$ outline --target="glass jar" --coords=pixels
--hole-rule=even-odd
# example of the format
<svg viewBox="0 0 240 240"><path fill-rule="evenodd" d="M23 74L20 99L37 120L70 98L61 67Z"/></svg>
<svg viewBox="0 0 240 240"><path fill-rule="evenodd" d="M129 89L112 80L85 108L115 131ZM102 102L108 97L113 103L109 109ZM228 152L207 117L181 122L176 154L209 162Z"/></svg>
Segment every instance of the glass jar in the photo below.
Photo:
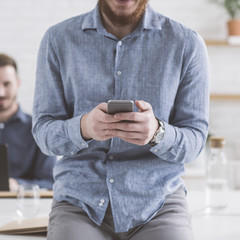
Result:
<svg viewBox="0 0 240 240"><path fill-rule="evenodd" d="M227 160L224 151L225 139L220 137L210 137L210 152L207 159L206 166L206 206L211 209L221 209L227 207L228 201L228 169Z"/></svg>

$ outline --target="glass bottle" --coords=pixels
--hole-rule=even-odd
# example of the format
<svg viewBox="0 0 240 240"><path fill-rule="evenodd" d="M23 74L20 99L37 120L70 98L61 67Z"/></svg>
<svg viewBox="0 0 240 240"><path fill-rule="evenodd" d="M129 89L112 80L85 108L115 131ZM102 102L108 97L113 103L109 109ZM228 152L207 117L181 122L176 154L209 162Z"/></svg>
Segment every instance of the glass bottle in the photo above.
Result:
<svg viewBox="0 0 240 240"><path fill-rule="evenodd" d="M225 139L220 137L210 137L210 153L207 159L206 166L206 206L213 210L221 209L226 207L228 202L228 177L227 160L224 151Z"/></svg>

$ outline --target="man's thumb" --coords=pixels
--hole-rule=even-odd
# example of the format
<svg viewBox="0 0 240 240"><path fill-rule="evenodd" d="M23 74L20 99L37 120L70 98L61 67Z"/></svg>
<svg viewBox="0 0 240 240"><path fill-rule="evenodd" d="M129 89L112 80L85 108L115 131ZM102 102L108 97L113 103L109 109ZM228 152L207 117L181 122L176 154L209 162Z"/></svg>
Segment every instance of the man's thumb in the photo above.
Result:
<svg viewBox="0 0 240 240"><path fill-rule="evenodd" d="M140 112L145 111L146 111L150 108L151 108L150 104L142 100L138 101L140 100L136 100L135 103L137 107L138 107Z"/></svg>

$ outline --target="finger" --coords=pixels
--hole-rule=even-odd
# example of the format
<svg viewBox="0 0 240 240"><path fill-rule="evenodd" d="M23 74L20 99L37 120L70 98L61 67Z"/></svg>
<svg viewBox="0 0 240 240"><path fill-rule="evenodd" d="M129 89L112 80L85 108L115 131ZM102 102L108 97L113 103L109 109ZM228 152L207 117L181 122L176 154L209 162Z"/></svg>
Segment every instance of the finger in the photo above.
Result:
<svg viewBox="0 0 240 240"><path fill-rule="evenodd" d="M105 113L102 109L98 109L99 111L98 118L97 116L97 121L103 123L112 123L121 121L121 120L114 118L114 115Z"/></svg>
<svg viewBox="0 0 240 240"><path fill-rule="evenodd" d="M121 138L127 139L131 140L129 139L145 139L148 137L144 135L146 134L139 132L132 132L117 130L113 130L112 132L114 136Z"/></svg>
<svg viewBox="0 0 240 240"><path fill-rule="evenodd" d="M96 107L105 113L107 113L107 103L103 102L101 103Z"/></svg>
<svg viewBox="0 0 240 240"><path fill-rule="evenodd" d="M137 107L138 107L140 112L150 110L152 109L151 105L149 103L142 100L138 101L140 100L136 100L135 103Z"/></svg>
<svg viewBox="0 0 240 240"><path fill-rule="evenodd" d="M110 136L113 137L114 135L113 136L114 132L114 129L110 128L108 123L105 123L99 122L95 124L93 124L92 129L92 134L94 139L99 139L106 136Z"/></svg>
<svg viewBox="0 0 240 240"><path fill-rule="evenodd" d="M146 141L142 139L135 139L121 138L123 140L129 143L130 143L141 146L148 144L148 141Z"/></svg>
<svg viewBox="0 0 240 240"><path fill-rule="evenodd" d="M114 137L114 131L109 129L106 130L102 129L97 131L96 130L94 137L95 140L100 141L104 141L109 139L113 137Z"/></svg>
<svg viewBox="0 0 240 240"><path fill-rule="evenodd" d="M115 120L112 115L108 114L107 113L107 103L103 102L99 104L99 106L98 104L96 108L98 111L97 121L105 123L106 122L116 122L116 118Z"/></svg>
<svg viewBox="0 0 240 240"><path fill-rule="evenodd" d="M121 119L116 118L111 114L103 114L99 116L99 121L103 123L109 123L107 124L112 123L116 123L122 121Z"/></svg>
<svg viewBox="0 0 240 240"><path fill-rule="evenodd" d="M114 114L114 119L119 121L123 121L142 122L145 120L145 116L142 114L138 112L128 112L126 113L120 113Z"/></svg>
<svg viewBox="0 0 240 240"><path fill-rule="evenodd" d="M126 121L119 121L121 122L113 123L109 123L108 126L110 129L114 129L119 130L131 132L142 132L143 128L142 130L142 125L138 123L134 122Z"/></svg>
<svg viewBox="0 0 240 240"><path fill-rule="evenodd" d="M109 124L110 123L101 122L99 122L93 125L93 130L96 130L94 131L100 133L101 131L112 130L112 129Z"/></svg>

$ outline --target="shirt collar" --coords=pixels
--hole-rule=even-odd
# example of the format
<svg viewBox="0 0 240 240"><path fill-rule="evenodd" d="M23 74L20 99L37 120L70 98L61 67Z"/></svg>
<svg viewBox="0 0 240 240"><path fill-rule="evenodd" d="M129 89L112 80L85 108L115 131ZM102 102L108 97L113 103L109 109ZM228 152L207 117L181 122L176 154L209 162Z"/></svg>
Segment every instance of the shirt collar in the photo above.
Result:
<svg viewBox="0 0 240 240"><path fill-rule="evenodd" d="M162 15L153 10L151 6L148 4L147 3L146 11L143 17L143 21L142 25L143 29L151 29L160 30L162 29L163 19L164 19Z"/></svg>
<svg viewBox="0 0 240 240"><path fill-rule="evenodd" d="M97 29L99 31L103 31L104 29L104 27L103 27L98 4L97 5L94 10L91 11L84 20L82 26L82 30L85 31L83 30Z"/></svg>
<svg viewBox="0 0 240 240"><path fill-rule="evenodd" d="M162 15L157 13L153 10L149 4L147 4L146 10L145 12L142 20L137 28L140 30L147 29L154 29L161 30L162 28ZM87 16L83 22L82 26L82 30L94 29L98 31L99 32L106 32L102 24L101 16L100 15L99 8L98 3L94 10L91 11Z"/></svg>
<svg viewBox="0 0 240 240"><path fill-rule="evenodd" d="M20 106L18 106L18 110L17 111L7 122L8 123L16 121L20 121L24 123L27 123L29 121L26 114L22 111Z"/></svg>

